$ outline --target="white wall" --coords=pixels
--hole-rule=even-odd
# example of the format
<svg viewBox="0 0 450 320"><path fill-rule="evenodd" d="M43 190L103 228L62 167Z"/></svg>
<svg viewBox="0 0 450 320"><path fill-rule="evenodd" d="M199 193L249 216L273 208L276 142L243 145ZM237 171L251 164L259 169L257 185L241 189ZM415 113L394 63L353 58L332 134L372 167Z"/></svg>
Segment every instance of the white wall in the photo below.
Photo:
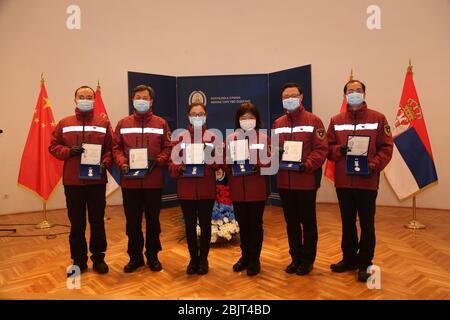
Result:
<svg viewBox="0 0 450 320"><path fill-rule="evenodd" d="M450 175L448 143L450 136L447 130L450 111L447 93L450 87L450 0L423 1L419 0L380 1L374 0L319 1L293 0L287 1L249 0L216 1L212 0L170 1L43 0L39 1L0 0L0 102L0 128L5 131L0 137L0 214L39 210L43 205L34 195L17 186L19 164L39 90L40 73L44 71L48 91L56 120L73 113L73 90L84 83L94 87L99 79L102 86L102 95L114 126L119 119L127 114L127 70L172 75L196 75L264 73L312 63L313 110L328 126L329 118L338 111L342 100L342 88L352 67L356 77L366 82L368 105L382 112L392 121L399 101L408 60L413 59L416 85L427 122L440 183L418 195L417 204L421 207L450 209ZM81 6L81 30L67 30L66 25L66 9L71 3ZM366 26L367 7L372 4L380 5L382 29L369 31ZM409 201L400 203L382 178L378 203L388 205L410 205ZM324 181L317 201L336 202L333 186ZM65 207L63 190L60 185L48 205L49 209ZM121 204L121 195L119 191L107 201L112 204Z"/></svg>

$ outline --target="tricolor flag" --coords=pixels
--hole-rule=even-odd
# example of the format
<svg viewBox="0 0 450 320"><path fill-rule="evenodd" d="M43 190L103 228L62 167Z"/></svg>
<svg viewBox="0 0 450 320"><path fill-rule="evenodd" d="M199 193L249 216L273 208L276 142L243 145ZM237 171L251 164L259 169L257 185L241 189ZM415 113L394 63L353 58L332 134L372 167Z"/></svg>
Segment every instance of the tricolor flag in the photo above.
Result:
<svg viewBox="0 0 450 320"><path fill-rule="evenodd" d="M394 150L392 160L385 170L385 175L388 181L398 198L402 200L416 193L428 185L438 180L430 143L422 110L413 80L412 66L410 64L406 75L399 107L397 111L392 132L394 140Z"/></svg>
<svg viewBox="0 0 450 320"><path fill-rule="evenodd" d="M108 170L107 174L108 182L106 186L106 198L119 188L120 178L120 172L118 168L113 164ZM95 95L94 111L94 115L101 114L102 113L108 117L101 95L100 85L98 83ZM115 133L111 132L112 136ZM111 129L112 132L112 128Z"/></svg>

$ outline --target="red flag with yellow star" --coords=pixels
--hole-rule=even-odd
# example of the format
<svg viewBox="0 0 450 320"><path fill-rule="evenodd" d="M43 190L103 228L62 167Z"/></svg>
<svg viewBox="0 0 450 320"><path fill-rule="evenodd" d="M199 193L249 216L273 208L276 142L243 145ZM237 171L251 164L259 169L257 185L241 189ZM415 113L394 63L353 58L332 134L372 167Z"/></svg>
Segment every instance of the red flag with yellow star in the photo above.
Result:
<svg viewBox="0 0 450 320"><path fill-rule="evenodd" d="M62 174L63 162L53 157L48 151L49 146L52 133L56 125L46 90L44 81L42 79L40 93L37 102L26 143L23 151L18 179L18 183L28 189L36 193L42 200L47 201L55 187L61 178Z"/></svg>
<svg viewBox="0 0 450 320"><path fill-rule="evenodd" d="M327 158L326 163L325 170L324 174L330 181L334 183L334 177L335 165L334 161L328 160ZM344 96L340 109L340 113L346 112L347 110L347 101L345 96ZM353 80L353 69L352 69L348 80L350 81Z"/></svg>

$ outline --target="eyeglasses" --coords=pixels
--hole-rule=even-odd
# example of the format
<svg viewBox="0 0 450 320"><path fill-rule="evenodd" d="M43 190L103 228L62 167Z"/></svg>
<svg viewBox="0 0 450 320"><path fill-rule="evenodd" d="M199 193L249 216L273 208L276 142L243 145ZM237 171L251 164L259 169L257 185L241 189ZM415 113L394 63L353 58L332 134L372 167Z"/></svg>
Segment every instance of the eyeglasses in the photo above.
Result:
<svg viewBox="0 0 450 320"><path fill-rule="evenodd" d="M189 116L192 117L202 117L206 115L205 113L190 113Z"/></svg>

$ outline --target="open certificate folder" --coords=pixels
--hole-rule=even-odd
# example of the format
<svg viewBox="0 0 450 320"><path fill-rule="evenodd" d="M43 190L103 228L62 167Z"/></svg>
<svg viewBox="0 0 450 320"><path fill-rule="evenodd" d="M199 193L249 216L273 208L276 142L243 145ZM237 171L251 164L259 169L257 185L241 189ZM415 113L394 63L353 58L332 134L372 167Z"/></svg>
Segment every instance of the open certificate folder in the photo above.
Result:
<svg viewBox="0 0 450 320"><path fill-rule="evenodd" d="M204 176L204 143L192 143L185 145L185 170L182 176L189 177L200 177Z"/></svg>
<svg viewBox="0 0 450 320"><path fill-rule="evenodd" d="M370 144L370 136L365 136L349 135L347 139L347 147L346 166L348 175L369 175L368 157L368 153Z"/></svg>
<svg viewBox="0 0 450 320"><path fill-rule="evenodd" d="M129 150L129 167L130 169L128 173L123 175L126 178L135 178L140 179L144 178L146 174L150 171L148 157L148 148L133 148Z"/></svg>
<svg viewBox="0 0 450 320"><path fill-rule="evenodd" d="M102 150L102 145L98 144L91 144L85 143L81 145L83 149L84 147L84 151L81 155L80 168L80 179L97 180L101 179L101 170L100 170Z"/></svg>
<svg viewBox="0 0 450 320"><path fill-rule="evenodd" d="M280 169L291 170L299 170L302 159L303 141L286 141L284 142L282 158L280 164Z"/></svg>

